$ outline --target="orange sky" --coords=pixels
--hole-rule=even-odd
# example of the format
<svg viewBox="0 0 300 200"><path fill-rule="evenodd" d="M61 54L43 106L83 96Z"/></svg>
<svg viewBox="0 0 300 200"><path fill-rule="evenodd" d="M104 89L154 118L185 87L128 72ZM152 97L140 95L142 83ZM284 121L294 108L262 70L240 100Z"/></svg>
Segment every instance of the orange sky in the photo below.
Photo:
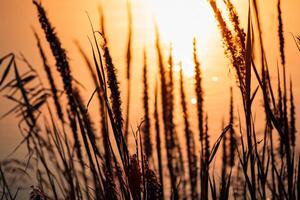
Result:
<svg viewBox="0 0 300 200"><path fill-rule="evenodd" d="M131 123L134 129L143 116L140 103L142 87L141 80L142 50L146 45L148 53L150 70L150 81L154 83L157 68L155 59L153 21L154 15L161 31L163 46L166 50L171 40L174 47L174 53L178 60L182 60L186 67L191 69L192 40L194 36L198 39L199 55L203 68L203 72L205 95L205 108L208 112L211 134L215 134L220 129L222 116L227 117L229 100L229 88L231 84L235 86L234 75L228 68L229 64L224 55L219 33L211 10L206 0L159 0L133 0L133 41L134 59L132 69L135 97L133 101L135 106L132 110ZM74 44L74 39L78 40L89 54L90 52L87 36L91 36L91 31L85 11L88 12L96 29L99 25L98 8L100 1L96 0L81 1L77 0L52 0L42 2L47 11L48 15L60 38L62 43L68 54L74 76L86 86L87 90L83 91L87 100L94 89L91 85L91 81L83 62ZM40 69L41 63L31 29L32 25L44 40L44 36L40 29L35 8L30 0L3 0L0 6L0 56L12 52L22 52L34 66ZM121 84L123 98L125 99L125 63L127 31L126 0L101 1L106 21L106 31L113 60L118 70L118 74ZM299 0L282 1L283 18L285 34L288 75L292 76L294 83L294 92L297 116L300 121L300 92L300 69L300 54L295 45L290 33L300 34L299 20L300 16L299 12L300 4ZM262 13L263 31L269 64L273 70L279 58L277 32L277 23L276 4L274 0L263 0L260 6ZM0 159L15 147L20 138L14 117L10 116L0 121ZM247 8L247 0L235 0L233 4L237 6L244 25ZM188 76L189 69L186 69L186 87L189 99L194 98L193 81ZM1 96L0 114L8 110L9 103ZM257 110L262 101L258 98L256 102ZM154 84L150 84L150 94L153 94ZM191 113L196 111L190 102ZM239 99L240 95L236 92L235 99ZM236 103L241 111L241 104ZM153 97L151 97L150 103L153 103ZM263 116L258 115L258 120ZM54 64L52 59L50 64Z"/></svg>

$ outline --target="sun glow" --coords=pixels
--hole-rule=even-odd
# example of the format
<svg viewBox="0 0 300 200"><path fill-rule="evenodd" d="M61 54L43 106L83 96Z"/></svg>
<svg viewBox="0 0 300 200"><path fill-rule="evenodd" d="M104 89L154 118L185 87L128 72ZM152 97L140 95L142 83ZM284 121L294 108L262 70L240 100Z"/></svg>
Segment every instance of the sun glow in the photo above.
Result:
<svg viewBox="0 0 300 200"><path fill-rule="evenodd" d="M216 32L216 26L214 22L214 17L207 1L191 0L152 0L150 3L158 26L164 47L169 54L168 47L172 42L174 61L175 65L182 61L184 75L187 77L193 76L194 68L192 50L193 52L193 46L192 44L193 38L197 38L197 48L200 59L204 57L205 52L209 51L210 46L209 44ZM205 69L205 66L201 67Z"/></svg>
<svg viewBox="0 0 300 200"><path fill-rule="evenodd" d="M197 99L194 97L192 99L191 97L191 102L194 106L197 102Z"/></svg>
<svg viewBox="0 0 300 200"><path fill-rule="evenodd" d="M214 76L210 79L214 82L218 82L219 81L219 77L218 76Z"/></svg>

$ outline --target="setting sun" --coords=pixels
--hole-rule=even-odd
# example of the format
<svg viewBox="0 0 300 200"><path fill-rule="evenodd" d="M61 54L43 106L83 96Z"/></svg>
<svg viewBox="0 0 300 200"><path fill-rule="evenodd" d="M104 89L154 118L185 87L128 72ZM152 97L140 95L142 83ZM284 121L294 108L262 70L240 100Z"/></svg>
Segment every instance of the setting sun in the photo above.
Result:
<svg viewBox="0 0 300 200"><path fill-rule="evenodd" d="M183 0L167 0L165 1L156 0L148 2L149 6L152 11L159 28L162 39L165 45L172 43L173 49L173 53L175 64L182 62L184 75L188 77L192 76L194 72L194 67L192 53L193 48L192 45L193 38L196 38L198 42L197 47L200 52L205 52L210 51L210 41L215 37L214 33L217 31L212 12L210 10L208 1L191 0L187 1ZM205 69L205 66L201 67Z"/></svg>

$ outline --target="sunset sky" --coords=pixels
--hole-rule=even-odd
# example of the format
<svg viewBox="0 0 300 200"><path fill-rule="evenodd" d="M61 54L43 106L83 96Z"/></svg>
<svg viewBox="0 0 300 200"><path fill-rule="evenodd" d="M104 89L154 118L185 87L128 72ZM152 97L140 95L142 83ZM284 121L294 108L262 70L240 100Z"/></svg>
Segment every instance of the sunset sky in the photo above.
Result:
<svg viewBox="0 0 300 200"><path fill-rule="evenodd" d="M193 116L196 110L193 104L194 92L192 74L193 70L192 51L192 41L195 36L198 43L198 54L201 62L204 80L203 85L205 93L205 109L208 114L210 129L213 138L220 133L222 117L227 121L229 106L229 86L235 86L235 110L242 109L240 102L240 93L236 87L235 74L225 56L221 41L221 37L211 9L207 0L131 0L133 17L133 61L132 65L133 87L131 124L134 130L143 116L141 101L142 97L142 67L143 49L146 48L150 75L150 104L153 105L155 79L158 78L155 48L155 38L154 25L156 20L161 36L161 43L166 57L171 42L173 44L175 64L182 60L186 80L185 85L189 102L189 108ZM91 37L91 29L86 12L90 16L95 29L99 30L99 6L101 5L105 19L106 34L113 61L118 70L118 77L121 84L122 98L126 99L125 61L128 27L126 5L126 0L111 0L107 1L91 0L82 1L76 0L55 0L47 1L42 1L42 3L68 55L74 77L87 88L82 90L86 102L93 91L92 82L86 67L74 43L77 39L91 58L91 51L88 41L88 36ZM0 58L9 52L22 53L37 69L43 69L32 31L32 27L38 32L43 41L43 46L47 51L50 62L54 68L54 63L38 22L36 9L30 0L2 0L0 10ZM296 0L282 1L283 24L285 37L287 77L292 77L293 81L297 120L300 121L300 73L300 53L297 49L291 34L300 35L300 1ZM260 6L264 41L273 83L276 87L276 64L279 60L277 29L277 1L271 0L262 0ZM14 116L8 116L0 121L0 159L4 158L16 145L22 139L16 126L17 121ZM248 0L234 0L233 2L237 7L241 19L241 23L245 28L248 6ZM255 103L258 112L253 114L257 120L264 119L264 115L260 114L262 98L258 97ZM11 103L1 96L0 116L8 110ZM89 109L92 114L97 115L97 109L93 109L97 101L93 101ZM178 83L179 72L175 72L176 83ZM40 70L42 78L46 75ZM125 99L123 109L125 115ZM218 0L219 5L222 5L222 1ZM175 101L180 102L177 96ZM174 122L179 124L179 119ZM298 122L298 131L300 127Z"/></svg>

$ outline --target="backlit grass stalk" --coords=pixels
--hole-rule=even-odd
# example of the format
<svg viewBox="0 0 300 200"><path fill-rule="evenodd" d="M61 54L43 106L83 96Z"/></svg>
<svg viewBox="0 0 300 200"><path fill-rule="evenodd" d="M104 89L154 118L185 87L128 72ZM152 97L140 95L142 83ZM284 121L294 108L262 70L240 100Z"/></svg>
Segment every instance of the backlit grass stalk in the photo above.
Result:
<svg viewBox="0 0 300 200"><path fill-rule="evenodd" d="M184 167L183 158L181 147L176 129L175 122L174 124L175 119L174 118L175 109L174 97L175 99L174 92L174 70L173 53L172 44L170 44L168 63L169 67L168 79L168 91L167 95L168 103L168 122L170 134L171 144L173 145L175 156L174 162L175 162L176 169L176 173L181 176L181 178L182 184L180 185L182 189L182 195L184 195L180 198L185 198L186 192L186 186L185 171Z"/></svg>
<svg viewBox="0 0 300 200"><path fill-rule="evenodd" d="M293 93L292 80L290 80L290 127L291 141L293 148L295 147L296 137L296 131L297 133L296 127L295 121L296 122L295 114L296 116L295 111L294 97Z"/></svg>
<svg viewBox="0 0 300 200"><path fill-rule="evenodd" d="M227 55L232 63L233 67L236 71L238 79L238 83L241 90L242 91L246 90L245 89L245 78L246 70L244 61L243 56L246 55L242 53L243 49L239 46L238 46L234 40L234 34L231 32L222 16L221 12L217 6L215 0L210 0L209 2L214 12L216 20L217 20L219 28L221 33L225 51L225 55ZM239 21L235 21L236 23ZM244 39L240 39L241 41Z"/></svg>
<svg viewBox="0 0 300 200"><path fill-rule="evenodd" d="M197 104L196 102L197 111L198 129L199 133L200 145L200 149L201 153L200 158L200 190L201 198L207 198L207 195L205 187L206 179L204 179L204 174L206 170L205 167L205 157L206 159L205 152L204 132L203 111L203 98L202 81L201 68L197 53L197 45L196 40L194 37L193 44L193 49L194 69L195 73L194 74L195 85L194 86L196 96Z"/></svg>
<svg viewBox="0 0 300 200"><path fill-rule="evenodd" d="M77 105L78 109L77 115L78 123L80 128L81 134L83 140L84 148L86 152L88 157L89 165L93 179L93 182L95 190L100 192L94 192L96 199L101 199L101 195L103 194L103 189L101 185L100 186L101 181L100 180L99 175L101 172L99 162L98 160L100 155L96 142L96 137L94 131L93 124L86 110L81 96L78 90L79 89L75 89L73 93L76 100Z"/></svg>
<svg viewBox="0 0 300 200"><path fill-rule="evenodd" d="M58 96L58 91L56 86L54 80L49 64L48 64L46 56L42 47L41 44L40 40L36 32L34 32L35 37L37 41L37 44L41 58L42 58L44 69L47 75L47 78L49 82L51 89L53 99L55 107L56 107L56 111L59 118L63 123L64 121L63 113L62 111L62 107L59 101Z"/></svg>
<svg viewBox="0 0 300 200"><path fill-rule="evenodd" d="M91 45L93 56L94 62L96 69L97 73L97 77L99 81L100 88L102 92L106 109L112 130L113 130L114 137L117 144L118 152L121 157L122 162L126 175L128 175L129 157L129 153L125 139L122 133L122 118L121 116L118 116L118 114L122 114L121 111L121 101L117 78L115 73L115 69L110 56L108 48L106 44L106 39L104 35L100 33L103 39L104 43L102 46L104 53L104 59L106 67L104 72L102 60L102 56L95 36L95 32L93 31L94 38L99 56L99 62L96 58L95 52L93 46ZM105 80L106 75L108 77L108 82L107 84L110 90L110 103L107 96L107 90ZM120 181L121 180L120 173L116 173ZM115 162L117 164L114 154L112 154ZM111 105L118 107L111 108ZM126 193L125 195L128 196L126 191L121 187ZM113 149L110 147L111 151ZM106 74L105 73L106 70Z"/></svg>
<svg viewBox="0 0 300 200"><path fill-rule="evenodd" d="M131 67L132 53L131 55L132 47L132 11L131 4L130 0L127 0L127 6L128 24L128 40L127 44L126 61L126 69L127 87L127 101L126 112L125 131L125 137L126 141L128 137L128 132L130 116L130 100L131 92L131 78L132 80L131 73Z"/></svg>
<svg viewBox="0 0 300 200"><path fill-rule="evenodd" d="M108 179L113 180L113 175L111 159L111 153L109 145L109 136L108 129L106 112L104 100L103 92L100 87L98 81L97 76L94 71L93 68L92 64L89 59L88 57L78 42L75 42L75 43L87 66L93 81L95 88L96 86L97 97L99 104L100 109L99 110L100 115L101 119L100 121L101 125L102 141L105 153L104 154L105 161L106 165L106 169L111 177Z"/></svg>
<svg viewBox="0 0 300 200"><path fill-rule="evenodd" d="M284 46L285 46L283 26L282 17L281 4L281 0L278 0L277 6L278 18L278 30L279 44L280 48L279 49L280 51L281 63L284 67L285 65L285 57Z"/></svg>
<svg viewBox="0 0 300 200"><path fill-rule="evenodd" d="M240 52L243 56L244 55L245 43L245 37L246 35L244 31L240 26L240 22L239 17L235 8L231 1L232 0L224 0L225 4L229 14L229 18L231 22L233 25L236 37L235 35L235 37L236 43L237 41L242 48L240 50L242 51Z"/></svg>
<svg viewBox="0 0 300 200"><path fill-rule="evenodd" d="M195 75L194 73L195 85L195 91L197 103L196 105L197 107L198 127L199 133L199 137L201 145L201 153L202 157L204 157L203 150L203 109L203 92L201 84L202 84L202 79L200 61L199 63L197 52L197 45L196 40L194 37L193 44L193 51L194 67Z"/></svg>
<svg viewBox="0 0 300 200"><path fill-rule="evenodd" d="M116 127L120 133L122 133L123 123L122 111L121 104L122 104L121 97L121 93L119 87L119 83L117 77L117 71L113 63L112 64L112 59L110 55L109 50L106 44L103 47L105 62L108 86L111 92L110 97L110 98L112 105L112 109L114 117L115 122L117 127Z"/></svg>
<svg viewBox="0 0 300 200"><path fill-rule="evenodd" d="M235 162L235 152L237 143L235 134L234 125L234 115L233 98L233 91L231 86L230 91L230 105L229 120L229 124L231 124L232 125L229 131L230 135L229 140L230 144L229 142L230 152L228 162L230 167L233 167Z"/></svg>
<svg viewBox="0 0 300 200"><path fill-rule="evenodd" d="M278 79L277 92L278 96L276 114L277 114L277 118L279 122L279 124L281 128L283 127L283 123L282 123L284 119L283 114L283 106L282 91L280 77L279 69L277 66L277 81ZM281 137L279 137L279 153L282 158L284 155L285 150L284 143L284 139Z"/></svg>
<svg viewBox="0 0 300 200"><path fill-rule="evenodd" d="M174 156L175 160L174 158L175 166L176 166L175 171L180 177L182 182L181 187L182 193L181 191L182 196L179 198L185 198L186 192L186 186L185 171L184 167L183 158L181 147L176 129L175 122L174 124L175 119L174 118L175 109L174 97L175 99L174 92L174 70L173 53L172 44L170 44L168 63L169 67L168 79L168 91L167 95L168 103L168 122L170 134L171 143L173 146L175 155Z"/></svg>
<svg viewBox="0 0 300 200"><path fill-rule="evenodd" d="M65 91L68 99L68 103L71 113L68 113L70 124L72 130L75 143L74 145L77 153L78 158L80 161L82 169L84 168L83 159L81 151L81 147L78 135L76 121L74 116L77 111L76 109L75 100L73 96L72 85L72 78L69 65L65 51L62 47L61 43L48 19L45 11L41 4L35 1L32 1L36 7L38 11L39 18L40 24L45 34L47 40L49 44L53 55L56 61L56 67L62 78ZM75 194L74 190L72 193Z"/></svg>
<svg viewBox="0 0 300 200"><path fill-rule="evenodd" d="M64 120L62 108L61 104L59 101L58 94L58 90L54 82L54 80L49 64L48 64L46 56L42 47L41 42L36 32L34 30L34 34L37 41L37 45L43 62L44 69L47 75L47 78L49 82L52 96L56 110L59 119L61 123L62 123L66 122ZM62 139L60 136L56 135L56 140L57 148L63 163L64 163L65 171L69 171L70 167L68 165L66 161L67 160L71 158L70 145L68 144L67 137L64 125L63 123L64 142L66 147L64 148L62 143ZM53 116L47 103L48 108L51 118L53 118ZM70 181L72 179L70 174L71 172L67 174L68 175ZM65 154L65 148L68 154L68 159ZM73 165L73 162L69 162L72 163L69 165Z"/></svg>
<svg viewBox="0 0 300 200"><path fill-rule="evenodd" d="M225 135L222 142L222 164L221 175L220 192L222 189L222 183L226 182L225 181L227 170L227 149L228 147L227 142L228 138L227 135ZM223 118L222 125L222 129L224 129L224 120Z"/></svg>
<svg viewBox="0 0 300 200"><path fill-rule="evenodd" d="M180 63L180 88L181 104L183 116L186 144L186 149L188 158L189 178L190 182L191 198L193 199L197 199L198 197L197 188L197 169L197 161L195 145L194 136L192 131L190 128L190 124L188 118L189 118L188 113L185 91L184 86L183 73L182 66Z"/></svg>
<svg viewBox="0 0 300 200"><path fill-rule="evenodd" d="M150 125L149 106L148 100L149 102L148 87L148 77L147 60L146 51L144 51L144 58L143 77L143 87L144 85L143 92L143 103L144 113L144 117L143 134L143 139L144 143L143 148L144 146L145 151L144 151L148 159L151 158L152 154L152 147L150 131L151 123Z"/></svg>
<svg viewBox="0 0 300 200"><path fill-rule="evenodd" d="M291 145L290 147L291 142L291 138L288 121L287 100L287 96L286 75L285 56L284 49L284 45L283 26L280 0L278 0L277 8L278 14L278 28L279 46L281 59L281 63L283 68L283 82L284 86L283 99L283 114L285 142L286 159L288 178L288 193L290 198L292 198L293 192L293 182L294 172L293 168L294 168L292 161L291 154Z"/></svg>
<svg viewBox="0 0 300 200"><path fill-rule="evenodd" d="M161 150L162 150L161 145L160 126L159 122L158 105L158 89L157 82L156 80L155 89L155 94L154 111L155 127L156 137L155 135L156 141L156 147L158 163L159 178L160 184L162 188L162 199L164 199L164 178L162 161L162 157Z"/></svg>
<svg viewBox="0 0 300 200"><path fill-rule="evenodd" d="M62 107L58 97L58 90L55 84L53 76L45 54L41 44L41 42L36 32L34 32L35 37L37 41L37 45L43 62L44 69L47 75L47 78L49 82L52 95L57 114L60 121L60 122L64 123L65 121L63 115ZM69 145L67 139L66 133L63 124L64 139L66 147L67 152L69 157L67 158L66 158L65 154L65 150L62 144L61 139L58 135L56 138L56 143L60 145L58 147L57 145L58 151L61 155L62 161L64 163L65 171L69 171L70 168L66 162L66 159L72 158L71 157L71 155ZM49 107L48 111L49 110L51 117L53 117ZM69 173L69 178L71 181L71 176Z"/></svg>
<svg viewBox="0 0 300 200"><path fill-rule="evenodd" d="M247 143L249 150L253 149L253 140L251 114L251 72L252 50L252 40L251 33L252 27L250 15L250 8L249 6L247 34L247 39L245 49L245 54L241 54L243 47L235 42L233 38L233 33L229 30L227 25L223 17L214 0L210 0L210 4L215 14L216 19L219 25L225 48L225 52L229 57L231 61L233 66L236 70L242 97L243 97L243 102L246 124L247 139ZM255 158L254 154L250 151L250 162L251 182L247 184L250 191L251 197L252 199L256 199L256 189L255 166Z"/></svg>
<svg viewBox="0 0 300 200"><path fill-rule="evenodd" d="M50 46L53 55L56 61L56 65L57 69L61 76L63 80L64 86L65 91L67 95L70 108L72 112L75 112L76 108L74 99L72 93L72 78L70 69L65 49L63 49L61 43L59 39L54 31L54 29L48 19L45 11L41 4L36 1L33 1L34 5L35 4L38 11L39 18L40 24L41 26L44 31L46 38Z"/></svg>
<svg viewBox="0 0 300 200"><path fill-rule="evenodd" d="M159 34L157 26L155 30L156 32L156 48L158 60L158 66L160 77L161 88L162 108L163 116L163 120L165 139L165 143L167 155L167 165L170 177L171 186L172 190L172 194L175 199L179 199L179 195L177 187L177 178L175 172L174 174L175 167L173 163L174 161L174 157L173 153L174 149L174 141L172 141L170 133L169 127L168 104L168 88L166 76L166 70L164 64L163 56L161 50L160 43L160 39Z"/></svg>
<svg viewBox="0 0 300 200"><path fill-rule="evenodd" d="M203 148L204 154L203 152L204 157L201 158L203 163L203 164L201 167L201 189L201 199L208 199L208 195L209 193L208 189L209 179L209 161L211 153L210 150L210 146L208 130L208 116L206 113L204 122L205 122L204 126L203 139Z"/></svg>
<svg viewBox="0 0 300 200"><path fill-rule="evenodd" d="M169 70L167 75L167 93L165 94L167 97L167 107L168 117L168 121L166 122L168 126L169 134L172 147L173 148L175 148L177 144L176 145L175 138L175 134L176 136L175 129L174 118L173 114L174 110L174 89L173 70L173 62L172 49L172 45L170 44L169 54L168 63Z"/></svg>

